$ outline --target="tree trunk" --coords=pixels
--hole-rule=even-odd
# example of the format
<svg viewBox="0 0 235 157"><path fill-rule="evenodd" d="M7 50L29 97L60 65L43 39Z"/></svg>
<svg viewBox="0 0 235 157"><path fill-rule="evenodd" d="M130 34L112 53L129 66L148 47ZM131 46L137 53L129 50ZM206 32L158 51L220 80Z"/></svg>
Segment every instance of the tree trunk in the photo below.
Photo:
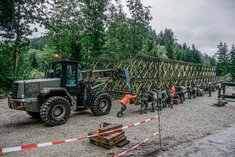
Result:
<svg viewBox="0 0 235 157"><path fill-rule="evenodd" d="M17 43L15 43L14 54L14 70L16 74L18 72L18 68L19 56L19 47Z"/></svg>

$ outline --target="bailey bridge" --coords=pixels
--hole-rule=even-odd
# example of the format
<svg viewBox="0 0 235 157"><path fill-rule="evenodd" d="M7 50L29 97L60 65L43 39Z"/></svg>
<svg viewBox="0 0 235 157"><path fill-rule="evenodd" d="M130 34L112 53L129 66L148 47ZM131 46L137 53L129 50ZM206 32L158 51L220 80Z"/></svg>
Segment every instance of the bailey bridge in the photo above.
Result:
<svg viewBox="0 0 235 157"><path fill-rule="evenodd" d="M138 55L131 59L121 60L117 60L105 58L93 58L92 69L111 69L115 68L124 69L128 69L129 74L131 78L131 86L134 92L135 93L139 93L143 88L146 90L152 90L152 89L169 87L169 83L178 84L189 85L194 84L201 85L202 83L206 83L213 82L211 83L225 82L230 81L232 78L230 74L223 76L216 76L216 68L212 66L205 65L186 62L175 60L165 59L143 55ZM116 81L111 84L107 84L101 87L103 91L104 90L110 93L111 95L116 96L124 92L128 91L126 80L122 79L117 81Z"/></svg>

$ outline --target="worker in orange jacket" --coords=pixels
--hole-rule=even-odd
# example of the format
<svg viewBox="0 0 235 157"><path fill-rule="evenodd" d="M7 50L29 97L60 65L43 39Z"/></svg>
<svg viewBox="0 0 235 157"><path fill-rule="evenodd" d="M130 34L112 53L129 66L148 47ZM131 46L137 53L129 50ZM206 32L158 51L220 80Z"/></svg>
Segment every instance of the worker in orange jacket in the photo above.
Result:
<svg viewBox="0 0 235 157"><path fill-rule="evenodd" d="M175 95L176 90L175 85L171 84L171 87L172 97L176 96Z"/></svg>
<svg viewBox="0 0 235 157"><path fill-rule="evenodd" d="M137 97L138 96L133 95L129 92L127 92L124 97L121 101L120 103L121 105L121 110L117 113L117 117L119 117L119 118L123 116L123 112L127 109L127 106L131 99L133 99Z"/></svg>

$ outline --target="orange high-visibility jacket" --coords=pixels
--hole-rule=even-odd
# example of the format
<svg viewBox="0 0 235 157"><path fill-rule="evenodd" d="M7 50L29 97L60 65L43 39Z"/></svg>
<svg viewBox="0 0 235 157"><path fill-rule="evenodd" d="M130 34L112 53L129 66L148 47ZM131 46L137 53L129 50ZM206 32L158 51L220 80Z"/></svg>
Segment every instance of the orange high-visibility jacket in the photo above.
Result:
<svg viewBox="0 0 235 157"><path fill-rule="evenodd" d="M127 93L121 101L122 104L127 105L128 105L129 101L132 99L136 98L137 96L129 94L128 95Z"/></svg>
<svg viewBox="0 0 235 157"><path fill-rule="evenodd" d="M174 97L176 90L175 86L173 85L171 88L172 96Z"/></svg>

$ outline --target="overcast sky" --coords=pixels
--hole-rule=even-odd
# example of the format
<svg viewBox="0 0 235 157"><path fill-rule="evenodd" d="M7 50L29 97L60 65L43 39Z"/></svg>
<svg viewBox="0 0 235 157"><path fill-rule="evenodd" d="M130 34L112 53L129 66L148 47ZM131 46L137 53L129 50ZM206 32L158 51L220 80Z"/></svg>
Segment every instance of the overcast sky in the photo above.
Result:
<svg viewBox="0 0 235 157"><path fill-rule="evenodd" d="M203 53L208 53L206 54L212 55L218 50L216 48L220 41L225 42L231 47L232 43L235 43L235 0L142 0L142 3L146 6L152 6L151 12L153 19L151 23L152 27L158 32L167 28L171 28L174 32L178 40L178 42L182 43L187 42L187 44L191 46L194 43L197 48Z"/></svg>

